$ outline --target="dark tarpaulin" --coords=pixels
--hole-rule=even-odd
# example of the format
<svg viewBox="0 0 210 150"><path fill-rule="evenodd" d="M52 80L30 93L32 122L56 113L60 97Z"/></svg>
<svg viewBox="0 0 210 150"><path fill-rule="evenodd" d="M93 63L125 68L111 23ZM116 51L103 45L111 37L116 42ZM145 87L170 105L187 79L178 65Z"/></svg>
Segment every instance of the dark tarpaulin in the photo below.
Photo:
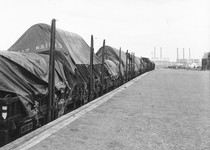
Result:
<svg viewBox="0 0 210 150"><path fill-rule="evenodd" d="M109 46L105 46L105 50L104 54L105 60L110 60L115 63L118 67L118 73L119 71L119 50L115 48ZM121 53L121 74L124 75L125 69L126 59L126 55L122 50ZM102 59L102 53L103 47L102 47L97 51L96 55L101 59Z"/></svg>
<svg viewBox="0 0 210 150"><path fill-rule="evenodd" d="M11 93L15 93L24 97L27 97L31 103L33 103L32 98L33 98L32 94L37 95L37 99L38 98L42 97L39 95L45 95L47 92L45 88L46 85L47 87L47 83L44 80L30 72L33 71L29 63L23 63L23 59L18 59L15 55L7 54L1 52L0 57L0 75L1 73L0 80L0 91L3 91ZM45 72L43 72L37 68L37 74L42 74L43 76L41 77L45 78ZM11 59L10 58L12 57L15 56L15 58ZM14 61L17 60L19 61ZM39 60L42 61L44 60ZM18 64L21 63L23 64ZM44 64L43 67L44 69Z"/></svg>
<svg viewBox="0 0 210 150"><path fill-rule="evenodd" d="M202 59L210 59L210 52L206 52L208 53L205 53Z"/></svg>
<svg viewBox="0 0 210 150"><path fill-rule="evenodd" d="M77 34L62 30L58 29L56 29L56 42L55 47L57 51L61 51L69 62L73 61L76 64L90 64L90 48L86 42L78 35ZM45 24L37 24L35 25L34 25L25 32L8 50L8 51L27 52L40 52L45 51L50 49L50 41L51 29L49 25ZM101 62L98 57L94 54L93 60L93 64L101 64Z"/></svg>
<svg viewBox="0 0 210 150"><path fill-rule="evenodd" d="M82 75L83 80L87 83L89 83L90 77L90 67L87 65L77 65L78 72ZM100 73L101 67L100 69L99 65L94 65L93 68L93 77L95 80L99 80L100 79L101 71Z"/></svg>
<svg viewBox="0 0 210 150"><path fill-rule="evenodd" d="M135 69L134 67L135 71L139 71L141 68L141 63L139 58L135 56L134 59L134 63Z"/></svg>
<svg viewBox="0 0 210 150"><path fill-rule="evenodd" d="M143 61L144 66L147 70L150 69L148 70L152 69L153 66L151 66L155 64L150 60L150 59L145 57L141 57L141 58Z"/></svg>
<svg viewBox="0 0 210 150"><path fill-rule="evenodd" d="M0 54L0 91L3 92L13 93L17 94L17 96L21 97L21 100L25 106L26 108L26 101L33 104L35 100L38 101L44 98L48 93L48 86L49 64L49 57L48 55L32 53L21 53L15 52L1 51ZM65 72L70 72L68 73L72 74L71 71L68 66L64 67L62 62L56 60L55 66L56 70L55 75L55 86L57 90L65 88L66 86L64 82L67 80L65 76ZM68 84L71 84L68 86L73 87L76 83L76 81ZM64 68L69 68L64 70L63 71Z"/></svg>
<svg viewBox="0 0 210 150"><path fill-rule="evenodd" d="M104 55L105 59L106 59L110 60L116 63L117 65L119 62L119 50L118 50L115 48L109 46L105 46L105 53L104 51L105 57ZM102 53L103 47L102 47L97 51L96 55L100 58L102 58ZM124 66L124 62L122 62L123 64ZM122 61L123 61L123 60L121 57Z"/></svg>
<svg viewBox="0 0 210 150"><path fill-rule="evenodd" d="M110 60L105 60L105 66L107 69L110 75L117 78L119 77L119 68L115 63Z"/></svg>
<svg viewBox="0 0 210 150"><path fill-rule="evenodd" d="M139 58L140 64L140 70L143 71L144 67L143 61L141 57Z"/></svg>
<svg viewBox="0 0 210 150"><path fill-rule="evenodd" d="M202 59L202 70L210 70L210 52L206 52L208 53L205 53Z"/></svg>
<svg viewBox="0 0 210 150"><path fill-rule="evenodd" d="M143 64L144 68L148 68L149 59L145 57L141 57Z"/></svg>

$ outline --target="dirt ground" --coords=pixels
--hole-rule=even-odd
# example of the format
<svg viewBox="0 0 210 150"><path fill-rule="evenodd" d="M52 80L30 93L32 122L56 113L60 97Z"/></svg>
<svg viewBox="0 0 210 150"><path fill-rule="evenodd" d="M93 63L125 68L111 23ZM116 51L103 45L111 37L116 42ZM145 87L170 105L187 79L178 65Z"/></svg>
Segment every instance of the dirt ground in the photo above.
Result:
<svg viewBox="0 0 210 150"><path fill-rule="evenodd" d="M99 106L78 119L59 131L33 147L29 150L210 150L210 71L193 71L181 70L159 69L149 73L124 90L113 97L108 101Z"/></svg>

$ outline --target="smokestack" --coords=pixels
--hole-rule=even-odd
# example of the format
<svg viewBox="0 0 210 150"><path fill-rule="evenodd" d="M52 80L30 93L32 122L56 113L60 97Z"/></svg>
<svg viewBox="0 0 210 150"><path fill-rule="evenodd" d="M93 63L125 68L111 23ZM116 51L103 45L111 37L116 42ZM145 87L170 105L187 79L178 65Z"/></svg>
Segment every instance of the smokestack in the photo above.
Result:
<svg viewBox="0 0 210 150"><path fill-rule="evenodd" d="M160 47L160 59L162 59L162 47Z"/></svg>
<svg viewBox="0 0 210 150"><path fill-rule="evenodd" d="M190 47L189 50L189 62L191 62L191 56Z"/></svg>
<svg viewBox="0 0 210 150"><path fill-rule="evenodd" d="M154 46L154 60L156 57L156 48Z"/></svg>
<svg viewBox="0 0 210 150"><path fill-rule="evenodd" d="M179 52L177 47L177 62L179 62Z"/></svg>
<svg viewBox="0 0 210 150"><path fill-rule="evenodd" d="M183 49L183 59L185 59L185 55L184 48Z"/></svg>

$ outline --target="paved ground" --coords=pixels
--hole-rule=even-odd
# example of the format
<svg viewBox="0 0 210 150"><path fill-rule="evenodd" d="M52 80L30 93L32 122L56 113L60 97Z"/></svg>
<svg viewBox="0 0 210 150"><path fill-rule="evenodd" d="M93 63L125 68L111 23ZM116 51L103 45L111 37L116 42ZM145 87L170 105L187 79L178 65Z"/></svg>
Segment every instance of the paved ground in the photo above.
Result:
<svg viewBox="0 0 210 150"><path fill-rule="evenodd" d="M193 71L181 70L159 69L148 74L137 81L129 87L98 107L94 109L43 141L30 149L32 150L82 150L165 150L210 150L210 71Z"/></svg>

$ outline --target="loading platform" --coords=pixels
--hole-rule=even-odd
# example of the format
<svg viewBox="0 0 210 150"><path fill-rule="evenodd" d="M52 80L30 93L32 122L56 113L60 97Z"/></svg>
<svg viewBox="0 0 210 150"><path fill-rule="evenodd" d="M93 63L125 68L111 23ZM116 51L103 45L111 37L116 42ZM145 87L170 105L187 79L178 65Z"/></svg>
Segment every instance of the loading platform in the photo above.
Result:
<svg viewBox="0 0 210 150"><path fill-rule="evenodd" d="M56 120L1 148L0 149L35 150L68 150L66 149L76 150L113 149L126 150L130 149L135 150L155 150L186 149L210 149L210 71L204 71L178 70L168 69L158 69L142 75L134 79L111 92L79 108Z"/></svg>

